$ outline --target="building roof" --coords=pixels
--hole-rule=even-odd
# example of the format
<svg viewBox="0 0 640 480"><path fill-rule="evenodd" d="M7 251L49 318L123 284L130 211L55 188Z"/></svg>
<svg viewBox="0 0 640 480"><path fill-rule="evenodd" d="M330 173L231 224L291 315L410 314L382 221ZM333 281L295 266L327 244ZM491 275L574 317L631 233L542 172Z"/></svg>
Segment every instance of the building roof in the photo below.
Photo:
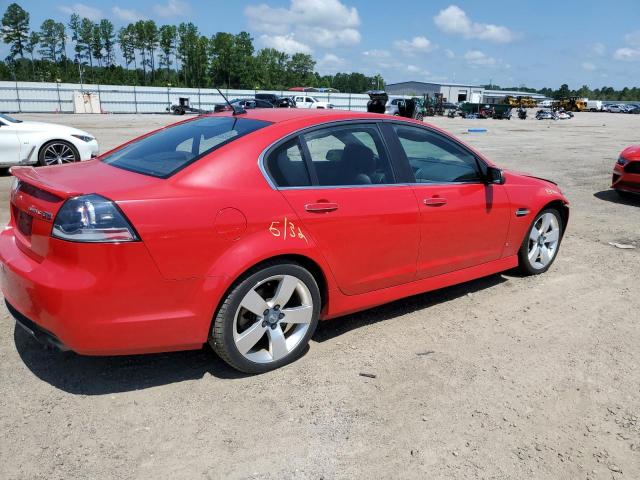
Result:
<svg viewBox="0 0 640 480"><path fill-rule="evenodd" d="M469 87L482 88L481 86L473 84L467 83L461 83L438 81L406 81L404 82L390 83L386 84L387 87L394 86L399 86L409 84L415 84L434 85L460 87Z"/></svg>

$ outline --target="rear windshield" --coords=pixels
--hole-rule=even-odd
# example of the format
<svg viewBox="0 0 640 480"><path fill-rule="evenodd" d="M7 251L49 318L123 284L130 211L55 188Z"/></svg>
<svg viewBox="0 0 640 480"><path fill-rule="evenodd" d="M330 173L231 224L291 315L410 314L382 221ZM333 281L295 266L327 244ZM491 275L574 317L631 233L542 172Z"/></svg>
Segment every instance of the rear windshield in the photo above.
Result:
<svg viewBox="0 0 640 480"><path fill-rule="evenodd" d="M166 178L210 152L247 134L267 126L269 122L243 118L231 117L203 117L164 129L158 132L134 142L102 158L104 162L113 166L138 173L162 178Z"/></svg>

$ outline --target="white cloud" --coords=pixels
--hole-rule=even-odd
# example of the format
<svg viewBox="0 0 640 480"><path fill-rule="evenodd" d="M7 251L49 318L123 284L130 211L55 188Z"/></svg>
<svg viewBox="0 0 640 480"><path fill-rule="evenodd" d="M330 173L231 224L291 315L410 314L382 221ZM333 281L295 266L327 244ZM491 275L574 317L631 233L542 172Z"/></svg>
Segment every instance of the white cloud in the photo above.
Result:
<svg viewBox="0 0 640 480"><path fill-rule="evenodd" d="M86 18L90 20L95 21L99 20L103 18L103 14L102 10L80 3L75 3L71 5L60 5L56 8L62 12L68 15L77 14L82 18Z"/></svg>
<svg viewBox="0 0 640 480"><path fill-rule="evenodd" d="M596 70L596 66L592 63L590 62L583 62L581 65L584 70L588 71L592 71Z"/></svg>
<svg viewBox="0 0 640 480"><path fill-rule="evenodd" d="M463 37L491 41L499 43L506 43L510 42L516 38L516 34L506 27L492 24L488 24L473 22L462 9L455 5L452 5L442 10L434 17L434 22L439 29L446 33L463 35Z"/></svg>
<svg viewBox="0 0 640 480"><path fill-rule="evenodd" d="M361 53L366 57L371 58L390 58L391 56L390 52L386 50L372 49L374 50L365 51Z"/></svg>
<svg viewBox="0 0 640 480"><path fill-rule="evenodd" d="M640 30L638 30L625 35L625 40L629 45L637 47L640 47Z"/></svg>
<svg viewBox="0 0 640 480"><path fill-rule="evenodd" d="M294 39L292 35L262 35L260 38L260 42L266 47L272 48L291 55L297 53L304 53L308 54L312 52L312 50L309 46Z"/></svg>
<svg viewBox="0 0 640 480"><path fill-rule="evenodd" d="M401 51L406 54L412 55L418 53L422 53L430 51L434 49L432 42L425 37L421 36L417 36L410 40L403 40L395 41L394 44L395 48Z"/></svg>
<svg viewBox="0 0 640 480"><path fill-rule="evenodd" d="M624 61L635 61L640 60L640 30L625 35L625 40L628 45L627 47L618 48L614 53L613 58L617 60Z"/></svg>
<svg viewBox="0 0 640 480"><path fill-rule="evenodd" d="M446 49L445 52L445 56L450 59L451 59L455 58L455 54L452 50L448 49Z"/></svg>
<svg viewBox="0 0 640 480"><path fill-rule="evenodd" d="M636 49L627 47L617 49L614 53L614 59L622 61L633 61L640 60L640 49Z"/></svg>
<svg viewBox="0 0 640 480"><path fill-rule="evenodd" d="M598 43L593 44L591 47L590 52L592 56L601 56L605 54L606 48L604 44L598 42Z"/></svg>
<svg viewBox="0 0 640 480"><path fill-rule="evenodd" d="M472 50L465 53L464 58L470 65L479 66L493 66L498 62L492 57L490 57L481 51L477 50Z"/></svg>
<svg viewBox="0 0 640 480"><path fill-rule="evenodd" d="M272 7L266 4L252 5L245 7L244 13L252 30L263 33L266 39L285 36L291 41L302 45L329 48L340 46L351 46L357 44L361 41L361 35L359 31L360 19L356 8L347 6L339 0L291 0L288 8Z"/></svg>
<svg viewBox="0 0 640 480"><path fill-rule="evenodd" d="M157 4L153 5L153 10L155 14L161 17L179 17L184 16L190 13L191 9L190 5L186 1L180 0L168 0L166 4Z"/></svg>
<svg viewBox="0 0 640 480"><path fill-rule="evenodd" d="M146 18L145 16L135 10L131 9L122 8L118 6L114 6L112 9L113 14L119 19L128 22L135 22L142 19Z"/></svg>
<svg viewBox="0 0 640 480"><path fill-rule="evenodd" d="M317 68L319 72L324 73L334 73L343 68L347 65L346 60L336 55L331 53L326 53L317 63Z"/></svg>

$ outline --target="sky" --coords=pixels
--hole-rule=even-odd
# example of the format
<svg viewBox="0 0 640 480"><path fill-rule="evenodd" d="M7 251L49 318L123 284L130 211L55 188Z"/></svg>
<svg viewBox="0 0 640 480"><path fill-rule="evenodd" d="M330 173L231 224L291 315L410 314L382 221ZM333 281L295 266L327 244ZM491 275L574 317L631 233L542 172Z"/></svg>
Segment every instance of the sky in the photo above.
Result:
<svg viewBox="0 0 640 480"><path fill-rule="evenodd" d="M640 0L610 0L606 2L585 0L448 0L176 0L99 0L67 1L17 0L31 15L31 28L38 28L44 19L51 18L67 23L69 15L74 12L91 19L108 18L118 27L139 19L151 18L160 23L194 22L207 37L220 30L235 33L244 30L251 34L257 48L273 47L291 54L297 52L311 53L317 62L316 69L324 74L356 70L371 76L379 72L388 83L411 80L422 81L445 81L480 84L493 83L502 86L557 87L566 82L574 90L585 84L593 88L608 87L640 86ZM0 0L1 12L5 10L10 1ZM9 53L4 44L0 49L2 58Z"/></svg>

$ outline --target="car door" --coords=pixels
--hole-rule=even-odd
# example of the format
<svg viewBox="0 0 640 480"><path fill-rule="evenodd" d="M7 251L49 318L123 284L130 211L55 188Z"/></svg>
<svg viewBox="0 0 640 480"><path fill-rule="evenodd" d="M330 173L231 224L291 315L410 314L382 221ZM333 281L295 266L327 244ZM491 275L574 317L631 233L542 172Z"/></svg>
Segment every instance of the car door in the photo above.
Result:
<svg viewBox="0 0 640 480"><path fill-rule="evenodd" d="M355 295L415 280L419 238L419 210L411 185L396 185L393 168L376 122L355 124L350 122L313 129L276 148L267 156L267 170L302 222L304 228L317 244L328 263L342 292L348 295Z"/></svg>
<svg viewBox="0 0 640 480"><path fill-rule="evenodd" d="M20 140L15 130L11 124L0 120L0 163L5 164L17 164L20 160L20 149L21 147Z"/></svg>
<svg viewBox="0 0 640 480"><path fill-rule="evenodd" d="M471 151L452 139L431 129L403 124L395 124L385 130L393 134L399 145L400 155L404 162L418 202L421 214L421 237L417 267L417 278L424 278L454 271L477 265L501 258L508 232L510 204L504 186L484 183L483 164Z"/></svg>

